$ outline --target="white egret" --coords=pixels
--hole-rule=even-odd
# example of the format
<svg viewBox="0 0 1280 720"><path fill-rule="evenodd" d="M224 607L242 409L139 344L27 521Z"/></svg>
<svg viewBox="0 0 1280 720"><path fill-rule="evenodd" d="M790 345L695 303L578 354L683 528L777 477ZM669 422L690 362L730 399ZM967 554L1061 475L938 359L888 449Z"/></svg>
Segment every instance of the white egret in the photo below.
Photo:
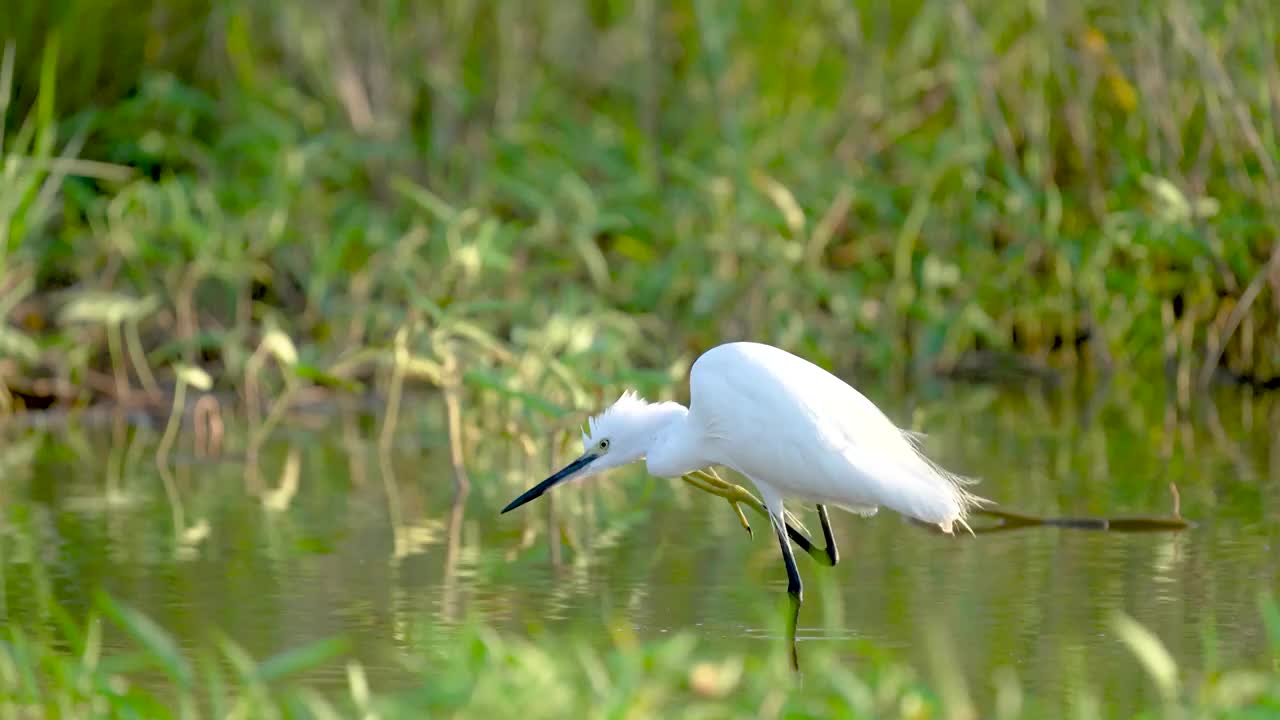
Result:
<svg viewBox="0 0 1280 720"><path fill-rule="evenodd" d="M900 429L860 392L819 366L773 346L739 341L710 349L697 359L690 371L690 407L673 402L648 403L629 390L604 412L589 420L589 430L583 434L584 453L558 472L523 493L502 510L503 514L535 499L554 486L644 459L651 475L672 479L715 465L727 466L750 479L758 488L779 541L788 577L788 590L797 613L804 594L788 534L809 550L809 541L786 525L784 497L815 504L821 521L828 560L832 566L839 560L826 508L829 504L866 517L884 506L913 519L938 526L949 535L957 524L966 528L967 511L987 501L963 489L971 481L942 469L921 453L915 435Z"/></svg>

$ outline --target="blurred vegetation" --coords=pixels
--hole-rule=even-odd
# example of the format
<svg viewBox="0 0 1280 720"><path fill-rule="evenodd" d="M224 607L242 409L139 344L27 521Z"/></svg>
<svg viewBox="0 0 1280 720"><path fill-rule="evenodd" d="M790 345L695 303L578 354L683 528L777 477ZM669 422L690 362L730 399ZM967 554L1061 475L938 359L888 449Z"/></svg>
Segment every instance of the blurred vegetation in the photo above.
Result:
<svg viewBox="0 0 1280 720"><path fill-rule="evenodd" d="M442 388L451 448L502 423L526 456L565 413L594 407L622 383L669 395L699 351L730 338L782 344L838 372L910 378L936 373L985 378L1043 378L1098 369L1169 370L1183 405L1195 387L1223 379L1265 389L1280 386L1280 49L1280 9L1266 0L1076 3L914 0L897 4L827 0L796 6L752 0L589 2L134 0L0 0L0 412L106 404L145 407L162 416L192 400L198 445L222 436L216 397L235 396L246 405L248 462L287 410L326 390L389 396L381 438L393 438L401 391L413 382ZM137 654L103 655L101 623L50 610L50 627L6 627L0 637L0 710L54 716L387 716L448 713L664 710L709 717L790 714L902 717L964 716L964 695L944 673L936 691L888 659L856 678L822 650L809 653L804 695L775 690L790 681L782 647L772 659L703 656L686 635L606 654L556 652L471 627L403 662L431 680L414 693L384 696L368 689L358 665L345 665L339 698L283 683L294 672L341 656L334 640L259 662L224 640L211 658L191 658L145 617L102 597L94 613L138 641ZM1150 671L1173 717L1254 717L1280 706L1276 675L1204 670L1201 687L1181 687L1154 639L1119 619L1115 631ZM1034 702L1009 684L1000 717L1034 716ZM197 540L208 528L175 513L175 529ZM484 428L457 421L460 392L467 401ZM171 424L156 456L163 468L174 439ZM455 461L456 485L465 495L466 471ZM1081 689L1081 717L1095 705Z"/></svg>
<svg viewBox="0 0 1280 720"><path fill-rule="evenodd" d="M416 678L397 689L372 689L363 664L345 657L349 646L341 637L325 639L260 660L214 629L207 653L187 653L161 627L136 610L101 594L86 622L51 604L49 626L32 632L11 625L0 634L0 708L7 716L195 718L199 717L308 718L387 718L432 716L479 717L508 714L513 706L528 718L599 717L771 718L782 717L903 718L979 718L950 648L939 642L930 682L875 648L862 648L856 673L825 646L808 653L802 677L794 676L781 643L763 656L715 656L701 650L691 634L641 642L621 628L615 631L611 650L601 653L583 645L550 651L531 641L506 638L473 623L414 642L414 650L394 658ZM1159 698L1141 718L1260 718L1280 710L1280 679L1275 674L1212 667L1197 673L1198 686L1182 686L1179 668L1157 638L1125 615L1114 617L1115 634L1147 672ZM1003 719L1047 716L1037 697L1025 695L1011 672L996 681L996 700L988 717ZM1075 687L1074 716L1101 717L1101 703L1086 687ZM1260 606L1270 625L1273 652L1280 658L1280 611L1265 597ZM104 651L104 633L122 633L134 648L127 652ZM299 675L333 667L327 687L298 681ZM805 692L788 692L799 681Z"/></svg>
<svg viewBox="0 0 1280 720"><path fill-rule="evenodd" d="M757 1L531 3L190 0L62 1L7 4L0 16L0 317L0 400L7 409L83 404L104 398L166 409L175 365L203 367L219 392L243 391L265 337L283 334L297 355L283 372L300 390L388 383L399 333L404 381L462 382L554 414L595 404L584 388L625 381L649 389L679 377L696 352L729 338L780 343L840 372L1035 377L1085 368L1171 369L1181 391L1221 378L1271 388L1280 374L1280 174L1279 10L1265 0L1117 4L918 0L901 4L817 2L800 7Z"/></svg>

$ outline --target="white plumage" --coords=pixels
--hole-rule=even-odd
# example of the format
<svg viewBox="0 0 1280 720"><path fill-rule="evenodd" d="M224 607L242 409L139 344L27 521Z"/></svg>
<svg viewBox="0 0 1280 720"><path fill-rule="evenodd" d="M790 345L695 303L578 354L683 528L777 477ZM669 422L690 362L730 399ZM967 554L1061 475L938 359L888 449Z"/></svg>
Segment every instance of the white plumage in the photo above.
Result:
<svg viewBox="0 0 1280 720"><path fill-rule="evenodd" d="M756 483L772 511L770 496L838 506L859 514L873 514L880 505L951 532L954 523L961 522L978 499L962 488L969 481L939 468L920 452L915 437L900 429L860 392L816 365L783 350L764 344L742 342L717 346L698 358L691 371L691 425L700 429L716 462L732 468Z"/></svg>
<svg viewBox="0 0 1280 720"><path fill-rule="evenodd" d="M612 406L589 421L582 456L509 504L503 513L536 498L554 485L643 459L652 475L675 478L712 465L729 466L757 485L779 537L790 580L789 590L799 600L800 583L785 530L783 499L818 504L831 563L837 559L824 505L833 505L861 515L873 514L882 506L951 533L956 524L964 525L968 510L985 501L963 489L970 482L939 467L921 452L915 435L901 429L857 390L813 363L767 344L736 342L715 347L698 358L690 372L690 407L671 402L648 403L630 391L623 394Z"/></svg>

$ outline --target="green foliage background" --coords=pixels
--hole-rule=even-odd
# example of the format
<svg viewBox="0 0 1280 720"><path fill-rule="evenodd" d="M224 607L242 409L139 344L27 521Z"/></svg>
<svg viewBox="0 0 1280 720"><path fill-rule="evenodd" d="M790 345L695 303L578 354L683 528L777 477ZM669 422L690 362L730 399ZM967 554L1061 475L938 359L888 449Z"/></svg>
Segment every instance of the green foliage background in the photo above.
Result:
<svg viewBox="0 0 1280 720"><path fill-rule="evenodd" d="M319 370L332 371L359 349L385 347L405 323L464 321L510 351L587 355L583 373L627 367L658 368L730 337L781 343L839 371L954 370L1168 364L1210 380L1220 363L1237 380L1264 385L1280 371L1277 243L1277 9L1264 0L1205 3L911 3L629 2L209 2L63 2L9 4L0 32L7 42L0 244L7 378L59 378L63 397L92 395L94 371L108 372L108 334L81 312L78 323L58 314L78 296L149 305L136 315L143 363L162 370L177 359L206 366L223 385L233 385L268 322L283 328Z"/></svg>
<svg viewBox="0 0 1280 720"><path fill-rule="evenodd" d="M172 379L210 377L215 391L241 393L254 419L260 397L277 398L266 420L249 423L255 448L300 388L395 390L408 381L469 390L468 406L487 419L517 408L525 424L501 429L528 439L570 411L594 408L609 385L669 394L697 353L729 338L779 343L840 373L915 378L934 372L1016 378L1112 368L1173 372L1180 394L1218 379L1272 388L1280 375L1280 9L1270 0L858 2L599 0L584 3L373 0L0 0L0 411L121 400L168 410ZM680 707L700 717L779 713L927 717L938 705L963 718L965 699L923 691L907 669L890 665L864 685L817 652L814 692L785 699L762 682L737 685L741 664L698 659L686 637L594 655L548 655L543 648L466 628L453 640L465 659L425 658L423 673L445 673L434 696L371 699L358 668L349 667L342 708L389 715L518 707L644 709ZM160 669L186 717L205 707L259 717L337 714L326 698L276 685L295 668L333 657L337 646L322 644L258 663L225 643L216 663L184 657L158 626L105 598L89 619L59 617L59 631L7 629L0 643L6 710L129 716L159 713L165 702L120 679L142 666ZM1212 674L1196 689L1161 686L1169 716L1264 713L1277 706L1275 673ZM98 658L101 616L139 641L137 656ZM1139 627L1118 631L1158 681L1168 670ZM747 670L782 683L784 658ZM1260 604L1274 631L1275 605Z"/></svg>

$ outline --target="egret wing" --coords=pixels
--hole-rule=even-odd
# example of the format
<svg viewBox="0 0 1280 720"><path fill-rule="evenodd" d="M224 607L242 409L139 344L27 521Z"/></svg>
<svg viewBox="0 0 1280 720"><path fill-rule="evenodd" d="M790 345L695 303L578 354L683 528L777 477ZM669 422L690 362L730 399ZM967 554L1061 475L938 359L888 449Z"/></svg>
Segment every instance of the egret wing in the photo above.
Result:
<svg viewBox="0 0 1280 720"><path fill-rule="evenodd" d="M919 520L947 525L962 517L971 497L960 488L960 479L938 468L920 453L913 437L901 430L867 398L840 379L808 361L770 346L735 342L706 352L691 370L691 411L698 416L724 463L759 482L768 483L783 495L809 501L828 503L865 513L882 504Z"/></svg>

